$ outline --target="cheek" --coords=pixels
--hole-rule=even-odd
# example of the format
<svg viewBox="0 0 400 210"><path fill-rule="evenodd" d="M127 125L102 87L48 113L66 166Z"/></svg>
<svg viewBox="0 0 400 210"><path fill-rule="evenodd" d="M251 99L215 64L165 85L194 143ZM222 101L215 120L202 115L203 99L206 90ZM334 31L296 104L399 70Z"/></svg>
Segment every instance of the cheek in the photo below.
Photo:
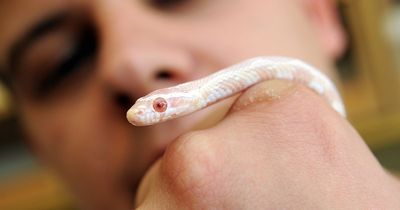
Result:
<svg viewBox="0 0 400 210"><path fill-rule="evenodd" d="M88 192L95 197L99 194L114 192L115 195L107 195L113 197L118 194L121 189L127 187L115 185L117 184L126 171L141 167L140 165L129 167L130 160L135 152L135 142L131 128L125 118L120 116L111 105L110 101L104 101L104 96L90 90L86 90L76 96L67 98L69 99L60 103L53 103L45 105L40 105L27 102L23 103L22 109L24 118L23 120L28 132L31 137L37 156L52 167L56 169L73 188L77 193Z"/></svg>
<svg viewBox="0 0 400 210"><path fill-rule="evenodd" d="M54 158L57 158L61 151L64 147L65 140L68 135L68 121L70 121L70 117L63 108L50 106L47 105L41 106L28 102L20 102L21 106L21 110L22 122L24 127L27 131L29 138L30 142L33 146L34 152L41 158L46 160L46 162L50 161L50 160L54 161Z"/></svg>
<svg viewBox="0 0 400 210"><path fill-rule="evenodd" d="M213 13L213 21L205 18L192 25L197 27L192 28L193 34L189 36L198 52L202 52L202 56L206 56L205 61L214 61L218 64L217 69L233 64L248 58L263 55L283 55L302 58L308 60L315 55L318 54L315 42L315 36L303 9L298 3L294 3L290 0L253 0L254 4L248 1L240 0L235 4L228 4L218 12Z"/></svg>

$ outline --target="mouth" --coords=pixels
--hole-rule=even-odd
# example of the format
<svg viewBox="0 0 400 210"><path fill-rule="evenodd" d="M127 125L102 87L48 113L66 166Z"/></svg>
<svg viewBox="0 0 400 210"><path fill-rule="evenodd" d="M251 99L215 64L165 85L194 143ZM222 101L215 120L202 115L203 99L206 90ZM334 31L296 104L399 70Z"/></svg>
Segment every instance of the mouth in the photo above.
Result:
<svg viewBox="0 0 400 210"><path fill-rule="evenodd" d="M142 121L141 116L143 116L144 112L142 109L140 109L132 107L127 111L126 116L127 119L132 125L139 126L143 125Z"/></svg>

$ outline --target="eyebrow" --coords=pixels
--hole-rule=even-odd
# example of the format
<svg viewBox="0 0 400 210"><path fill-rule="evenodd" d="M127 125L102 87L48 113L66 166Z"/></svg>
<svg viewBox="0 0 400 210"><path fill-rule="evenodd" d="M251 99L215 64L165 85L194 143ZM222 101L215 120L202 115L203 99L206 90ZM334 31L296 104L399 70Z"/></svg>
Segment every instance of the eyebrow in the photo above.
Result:
<svg viewBox="0 0 400 210"><path fill-rule="evenodd" d="M8 58L8 62L10 67L12 71L10 72L11 76L15 75L16 68L19 61L25 50L39 38L57 28L67 21L68 17L68 12L59 12L59 13L48 16L44 18L40 21L31 27L16 43L12 45L9 51Z"/></svg>

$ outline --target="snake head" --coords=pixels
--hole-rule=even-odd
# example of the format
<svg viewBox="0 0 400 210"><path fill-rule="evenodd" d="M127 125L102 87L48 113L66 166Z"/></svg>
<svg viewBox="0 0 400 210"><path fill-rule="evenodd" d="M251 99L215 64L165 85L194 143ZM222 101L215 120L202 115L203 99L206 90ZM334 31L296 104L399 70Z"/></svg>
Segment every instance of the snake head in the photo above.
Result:
<svg viewBox="0 0 400 210"><path fill-rule="evenodd" d="M127 114L127 118L130 123L137 126L143 126L155 124L161 122L179 117L188 113L193 112L193 108L195 108L194 101L193 97L188 94L184 93L175 93L171 94L152 94L138 99L132 107L128 110Z"/></svg>

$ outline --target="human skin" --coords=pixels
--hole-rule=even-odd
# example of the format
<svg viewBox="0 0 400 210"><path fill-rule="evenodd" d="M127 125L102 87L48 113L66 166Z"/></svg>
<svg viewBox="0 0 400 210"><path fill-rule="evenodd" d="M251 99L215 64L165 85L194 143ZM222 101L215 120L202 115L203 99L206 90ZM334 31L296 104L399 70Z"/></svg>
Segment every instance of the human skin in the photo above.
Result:
<svg viewBox="0 0 400 210"><path fill-rule="evenodd" d="M136 205L143 209L162 209L168 204L170 209L397 209L400 204L398 199L399 191L399 183L384 171L357 133L347 121L330 108L323 99L310 90L297 84L274 80L259 84L246 91L233 105L225 120L212 128L188 133L180 137L169 146L164 156L153 167L145 177L140 188ZM237 129L238 125L248 125L245 130Z"/></svg>
<svg viewBox="0 0 400 210"><path fill-rule="evenodd" d="M393 196L398 195L398 184L382 169L361 139L347 122L331 110L323 100L303 87L288 84L289 90L276 94L281 97L271 97L256 91L271 83L259 85L244 94L233 105L233 99L193 115L150 127L133 127L126 120L125 113L135 100L153 90L196 79L222 68L251 57L262 55L281 55L300 58L316 66L333 78L333 61L342 53L345 43L341 28L337 21L332 2L327 0L238 0L233 3L229 0L153 1L168 3L161 7L152 6L151 1L78 1L48 0L26 1L17 0L0 2L0 28L4 29L0 35L0 66L9 74L16 71L11 82L20 115L34 152L41 161L55 169L74 193L81 207L87 209L129 209L135 206L145 209L165 207L222 208L270 208L346 207L352 204L381 207L396 204ZM76 46L82 31L93 26L97 38L95 50L60 80L44 89L37 88L39 79L59 70L54 66L65 60L71 46ZM26 31L39 20L61 11L69 12L67 17L74 17L73 24L65 24L39 37L23 51L14 65L10 65L10 50ZM251 94L259 95L263 100L242 108ZM277 89L285 85L278 82L268 88ZM145 177L137 194L137 189L143 177ZM224 116L232 104L233 108ZM371 181L369 177L378 177Z"/></svg>

